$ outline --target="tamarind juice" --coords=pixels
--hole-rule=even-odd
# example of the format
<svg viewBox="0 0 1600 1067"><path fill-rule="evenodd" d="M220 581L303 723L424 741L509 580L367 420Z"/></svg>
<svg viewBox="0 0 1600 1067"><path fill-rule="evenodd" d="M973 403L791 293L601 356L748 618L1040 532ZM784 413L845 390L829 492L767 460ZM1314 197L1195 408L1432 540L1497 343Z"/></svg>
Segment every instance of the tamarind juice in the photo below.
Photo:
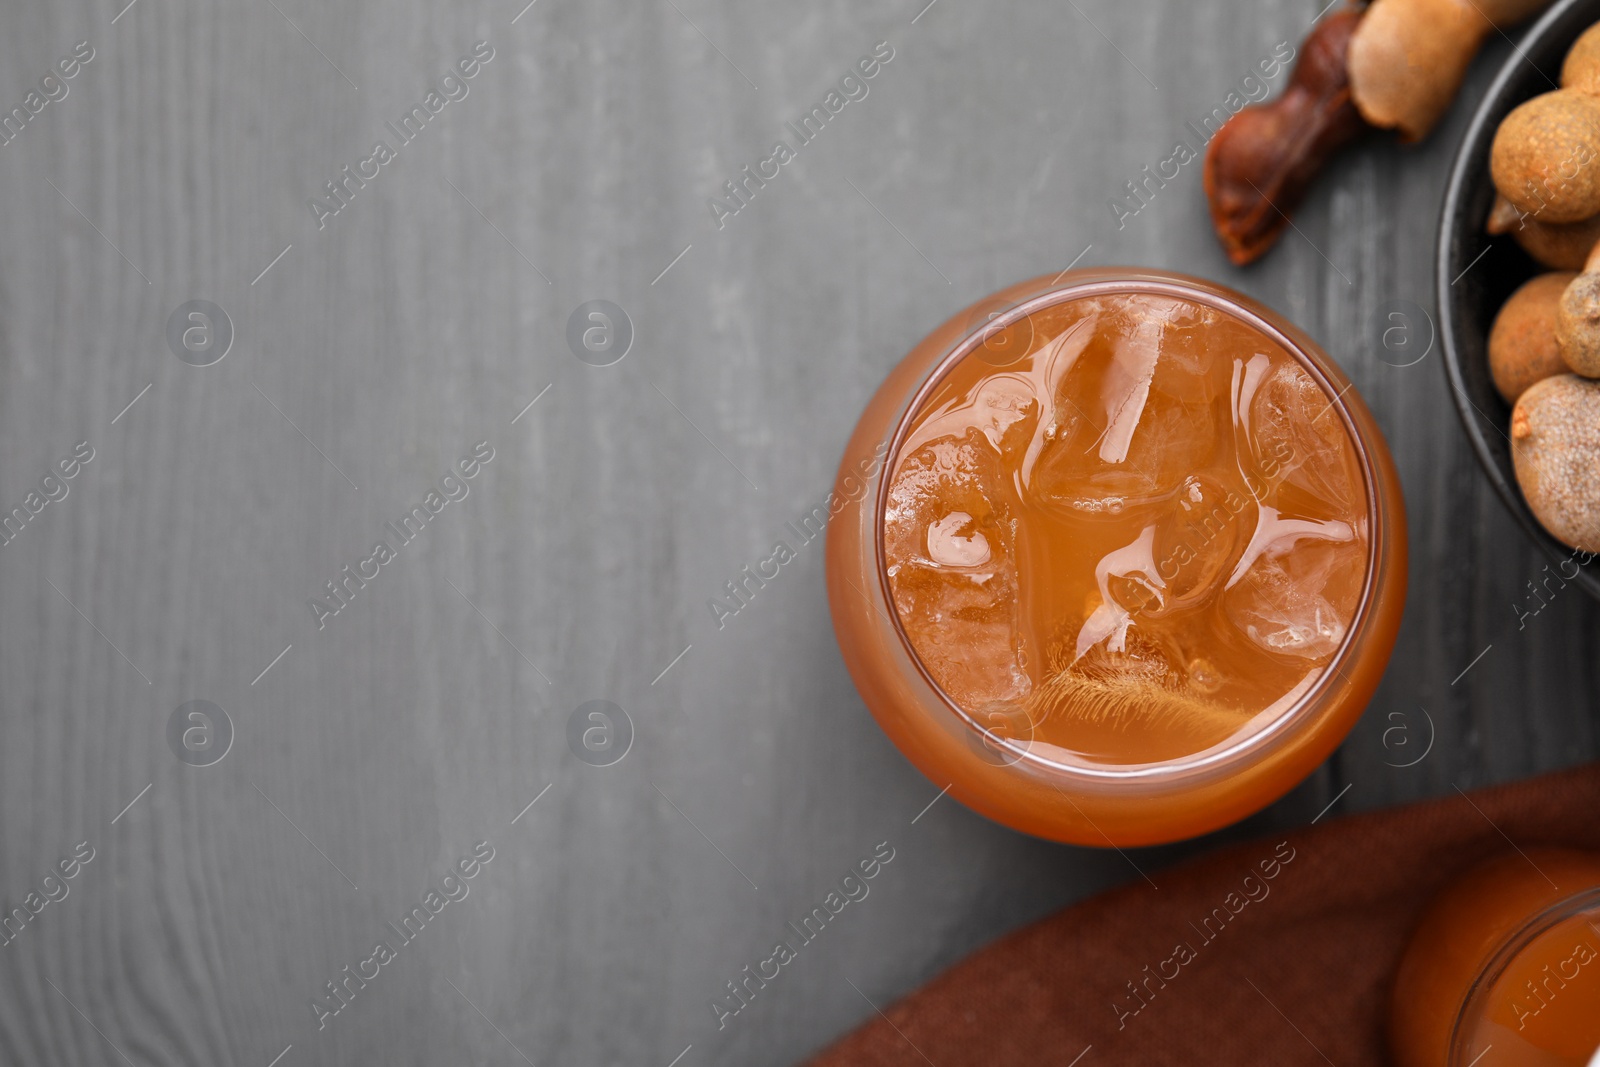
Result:
<svg viewBox="0 0 1600 1067"><path fill-rule="evenodd" d="M950 368L943 387L913 417L892 471L884 530L886 563L896 611L916 653L942 690L970 712L1009 701L1025 714L1032 742L1110 764L1153 763L1190 755L1217 745L1301 692L1323 673L1346 635L1365 580L1369 543L1362 478L1346 431L1321 388L1294 357L1247 325L1201 305L1165 296L1132 294L1062 303L1006 328L1019 336L991 338L1003 350L1033 336L1031 352L998 368L981 351Z"/></svg>
<svg viewBox="0 0 1600 1067"><path fill-rule="evenodd" d="M1600 857L1574 851L1531 848L1524 853L1509 853L1483 864L1444 892L1429 908L1401 959L1391 999L1391 1041L1398 1067L1585 1067L1600 1051Z"/></svg>
<svg viewBox="0 0 1600 1067"><path fill-rule="evenodd" d="M1600 901L1593 914L1573 916L1551 927L1515 956L1487 994L1464 1039L1464 1054L1479 1067L1583 1067L1600 1048L1600 931Z"/></svg>
<svg viewBox="0 0 1600 1067"><path fill-rule="evenodd" d="M950 347L937 332L906 360L925 375L891 426L882 411L903 387L893 376L862 421L840 473L862 470L852 457L886 453L877 494L830 527L830 594L845 656L879 721L940 787L1012 825L1085 844L1165 839L1235 819L1293 784L1291 765L1338 742L1339 724L1283 744L1286 727L1316 694L1345 730L1377 682L1398 615L1394 573L1398 497L1378 433L1346 382L1306 357L1309 340L1292 336L1205 284L1147 272L1132 279L1063 286L995 314L979 308L946 326L964 336ZM943 747L926 719L965 723L968 754ZM1352 638L1370 632L1374 600L1386 607L1375 655L1351 655ZM896 641L922 689L868 649ZM1197 807L1162 803L1186 792Z"/></svg>

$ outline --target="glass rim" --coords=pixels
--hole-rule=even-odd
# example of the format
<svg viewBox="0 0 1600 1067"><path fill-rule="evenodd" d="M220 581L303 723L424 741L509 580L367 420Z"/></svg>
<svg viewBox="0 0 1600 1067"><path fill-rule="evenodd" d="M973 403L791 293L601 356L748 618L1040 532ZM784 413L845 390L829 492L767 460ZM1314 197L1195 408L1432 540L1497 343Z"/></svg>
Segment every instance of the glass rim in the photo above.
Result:
<svg viewBox="0 0 1600 1067"><path fill-rule="evenodd" d="M1474 1009L1482 1009L1482 1001L1517 956L1535 940L1564 920L1592 910L1600 913L1600 885L1581 891L1556 901L1523 922L1506 935L1496 950L1479 970L1466 992L1451 1028L1445 1067L1456 1067L1464 1063L1467 1021L1474 1017ZM1591 1065L1600 1063L1600 1047L1597 1047Z"/></svg>
<svg viewBox="0 0 1600 1067"><path fill-rule="evenodd" d="M965 333L923 378L897 419L890 435L872 513L876 575L892 630L920 676L945 706L986 744L1000 744L1013 759L1006 766L1024 763L1043 770L1103 783L1122 781L1163 781L1207 773L1257 754L1296 730L1326 694L1371 620L1384 533L1381 523L1377 473L1371 451L1343 399L1353 384L1337 390L1303 344L1246 303L1249 298L1200 279L1188 280L1177 274L1140 269L1121 276L1106 268L1090 268L1095 277L1056 286L1019 302ZM1244 736L1180 758L1141 764L1104 764L1085 759L1062 760L1035 753L1031 737L1022 747L984 727L943 689L932 676L906 632L888 577L885 522L890 486L913 421L949 372L972 353L987 335L1057 304L1088 298L1128 293L1158 295L1196 303L1242 321L1282 347L1312 376L1339 415L1358 462L1366 492L1369 537L1366 572L1358 602L1340 646L1313 684L1293 703L1257 729L1244 728Z"/></svg>

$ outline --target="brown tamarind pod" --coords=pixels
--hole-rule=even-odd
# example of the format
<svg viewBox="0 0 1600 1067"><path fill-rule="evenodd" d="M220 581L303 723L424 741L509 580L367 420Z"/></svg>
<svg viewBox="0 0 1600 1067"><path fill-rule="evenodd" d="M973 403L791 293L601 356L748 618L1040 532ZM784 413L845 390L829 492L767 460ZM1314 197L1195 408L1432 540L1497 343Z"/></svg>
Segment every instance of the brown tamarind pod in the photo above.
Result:
<svg viewBox="0 0 1600 1067"><path fill-rule="evenodd" d="M1486 39L1549 6L1552 0L1375 0L1350 43L1347 64L1352 97L1363 118L1373 126L1396 129L1407 142L1424 138L1450 106L1464 79L1469 65Z"/></svg>
<svg viewBox="0 0 1600 1067"><path fill-rule="evenodd" d="M1546 222L1573 223L1600 213L1600 166L1594 166L1600 139L1600 96L1571 89L1561 89L1536 96L1515 107L1501 122L1491 146L1490 171L1497 191L1519 209Z"/></svg>
<svg viewBox="0 0 1600 1067"><path fill-rule="evenodd" d="M1499 195L1524 219L1554 224L1577 224L1600 213L1600 167L1595 166L1600 142L1600 23L1587 29L1572 45L1563 64L1560 89L1525 100L1502 120L1491 147L1490 170Z"/></svg>
<svg viewBox="0 0 1600 1067"><path fill-rule="evenodd" d="M1590 252L1583 271L1567 285L1560 297L1554 327L1555 338L1562 358L1572 371L1587 378L1600 378L1600 242Z"/></svg>
<svg viewBox="0 0 1600 1067"><path fill-rule="evenodd" d="M1600 215L1569 223L1548 222L1518 208L1502 196L1497 195L1486 225L1486 231L1494 235L1509 234L1533 259L1551 270L1564 271L1579 271L1583 269L1591 249L1600 239Z"/></svg>
<svg viewBox="0 0 1600 1067"><path fill-rule="evenodd" d="M1520 395L1536 381L1569 371L1555 334L1559 305L1565 290L1578 275L1563 270L1535 276L1516 290L1501 308L1492 325L1488 340L1489 368L1494 385L1508 404L1514 404Z"/></svg>
<svg viewBox="0 0 1600 1067"><path fill-rule="evenodd" d="M1579 36L1570 49L1564 61L1561 76L1561 88L1591 93L1600 93L1600 23L1596 23Z"/></svg>
<svg viewBox="0 0 1600 1067"><path fill-rule="evenodd" d="M1600 462L1600 383L1566 373L1541 380L1522 393L1513 409L1510 430L1515 476L1536 519L1558 540L1586 552L1600 551L1600 482L1593 475Z"/></svg>
<svg viewBox="0 0 1600 1067"><path fill-rule="evenodd" d="M1239 266L1254 262L1275 242L1326 160L1368 126L1352 103L1346 71L1346 53L1351 36L1363 17L1363 9L1350 5L1322 19L1306 38L1287 87L1277 99L1240 110L1213 137L1204 160L1203 181L1216 231L1230 260Z"/></svg>

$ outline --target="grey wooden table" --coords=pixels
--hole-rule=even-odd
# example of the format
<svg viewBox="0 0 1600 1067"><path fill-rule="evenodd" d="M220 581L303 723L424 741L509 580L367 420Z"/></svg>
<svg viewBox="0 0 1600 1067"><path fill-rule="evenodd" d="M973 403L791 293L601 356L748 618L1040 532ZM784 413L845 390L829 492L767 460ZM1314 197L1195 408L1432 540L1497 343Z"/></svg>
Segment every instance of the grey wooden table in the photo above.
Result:
<svg viewBox="0 0 1600 1067"><path fill-rule="evenodd" d="M831 633L816 544L720 629L706 603L826 493L845 436L873 387L923 331L1003 283L1081 262L1147 264L1210 275L1275 304L1326 342L1374 408L1403 471L1414 567L1406 626L1377 702L1338 755L1298 791L1227 836L1504 781L1596 755L1595 607L1573 590L1519 623L1517 608L1543 564L1501 510L1464 445L1434 352L1409 367L1379 343L1390 301L1430 305L1431 237L1461 108L1420 148L1371 141L1333 169L1282 246L1254 270L1232 270L1213 245L1194 163L1120 225L1110 202L1283 42L1298 44L1320 1L716 3L711 0L247 1L14 0L0 17L0 109L21 108L0 156L0 509L24 508L0 553L0 895L30 912L0 946L0 1061L36 1064L764 1064L796 1061L995 935L1212 843L1120 855L1024 839L945 801L882 737L852 689ZM895 853L870 892L721 1030L709 1003L880 841ZM891 55L807 144L788 130L875 49ZM782 140L798 148L736 214L707 205ZM573 717L611 743L607 758L574 756ZM1508 49L1499 41L1473 70L1471 97Z"/></svg>

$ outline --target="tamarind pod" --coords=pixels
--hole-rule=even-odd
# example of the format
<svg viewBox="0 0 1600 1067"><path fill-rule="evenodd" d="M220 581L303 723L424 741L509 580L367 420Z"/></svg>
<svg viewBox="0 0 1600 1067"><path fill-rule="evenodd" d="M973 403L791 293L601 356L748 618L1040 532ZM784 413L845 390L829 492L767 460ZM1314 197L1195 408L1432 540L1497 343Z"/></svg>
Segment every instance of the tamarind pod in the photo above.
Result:
<svg viewBox="0 0 1600 1067"><path fill-rule="evenodd" d="M1596 242L1589 255L1583 272L1571 281L1562 294L1558 306L1554 333L1562 358L1572 371L1587 378L1600 378L1600 242Z"/></svg>
<svg viewBox="0 0 1600 1067"><path fill-rule="evenodd" d="M1586 29L1573 44L1569 50L1563 64L1560 82L1562 88L1591 94L1600 95L1600 22Z"/></svg>
<svg viewBox="0 0 1600 1067"><path fill-rule="evenodd" d="M1323 165L1342 147L1367 127L1351 100L1346 71L1346 49L1364 13L1360 7L1349 6L1325 17L1309 33L1285 91L1274 100L1242 109L1220 128L1207 148L1202 180L1215 229L1229 259L1238 266L1253 262L1273 245Z"/></svg>
<svg viewBox="0 0 1600 1067"><path fill-rule="evenodd" d="M1600 238L1600 215L1569 223L1548 222L1518 208L1502 196L1497 195L1486 224L1486 231L1493 235L1510 234L1523 250L1545 267L1559 271L1583 271L1591 249Z"/></svg>
<svg viewBox="0 0 1600 1067"><path fill-rule="evenodd" d="M1414 142L1426 136L1449 107L1464 80L1467 69L1487 37L1547 8L1552 0L1375 0L1350 42L1347 63L1352 98L1364 119L1373 126L1397 129L1403 140Z"/></svg>
<svg viewBox="0 0 1600 1067"><path fill-rule="evenodd" d="M1600 378L1600 274L1586 272L1573 279L1561 296L1556 318L1555 335L1560 354L1569 369L1587 378Z"/></svg>

